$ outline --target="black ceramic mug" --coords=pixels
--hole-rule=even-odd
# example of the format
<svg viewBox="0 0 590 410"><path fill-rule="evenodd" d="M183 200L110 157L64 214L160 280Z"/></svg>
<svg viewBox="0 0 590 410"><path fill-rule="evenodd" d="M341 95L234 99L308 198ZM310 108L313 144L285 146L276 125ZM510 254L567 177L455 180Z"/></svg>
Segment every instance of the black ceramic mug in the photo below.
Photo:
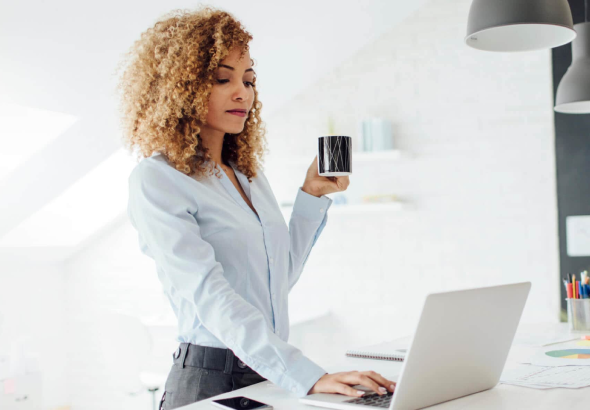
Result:
<svg viewBox="0 0 590 410"><path fill-rule="evenodd" d="M322 136L318 138L318 174L321 176L331 177L332 176L344 176L352 174L352 137L348 136Z"/></svg>

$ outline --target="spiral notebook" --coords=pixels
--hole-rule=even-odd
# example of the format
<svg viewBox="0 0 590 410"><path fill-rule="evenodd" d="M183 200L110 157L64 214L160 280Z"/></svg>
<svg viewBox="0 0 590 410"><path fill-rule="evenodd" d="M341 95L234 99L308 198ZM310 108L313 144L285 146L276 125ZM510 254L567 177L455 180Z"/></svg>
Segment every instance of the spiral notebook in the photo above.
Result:
<svg viewBox="0 0 590 410"><path fill-rule="evenodd" d="M346 351L346 356L352 357L373 359L382 360L403 361L406 353L406 349L400 348L399 344L395 344L391 342L385 342L375 345L373 345L358 349Z"/></svg>

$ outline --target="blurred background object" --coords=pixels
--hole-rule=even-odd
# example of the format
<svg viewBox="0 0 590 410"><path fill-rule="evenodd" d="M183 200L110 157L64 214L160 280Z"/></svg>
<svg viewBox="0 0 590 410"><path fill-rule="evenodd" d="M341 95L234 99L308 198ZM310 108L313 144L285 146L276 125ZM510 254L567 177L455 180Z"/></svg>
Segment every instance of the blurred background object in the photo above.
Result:
<svg viewBox="0 0 590 410"><path fill-rule="evenodd" d="M385 119L375 118L370 119L366 119L361 122L359 138L360 142L359 145L361 151L382 151L391 150L394 148L392 132L391 122Z"/></svg>

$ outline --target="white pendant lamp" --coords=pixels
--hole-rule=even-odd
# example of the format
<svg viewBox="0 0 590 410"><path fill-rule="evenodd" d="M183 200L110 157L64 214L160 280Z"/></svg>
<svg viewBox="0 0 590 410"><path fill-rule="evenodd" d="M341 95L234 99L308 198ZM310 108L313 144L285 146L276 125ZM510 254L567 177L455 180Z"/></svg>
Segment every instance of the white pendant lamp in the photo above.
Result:
<svg viewBox="0 0 590 410"><path fill-rule="evenodd" d="M473 0L470 10L468 20L467 35L464 40L468 46L481 50L506 52L529 51L556 47L571 42L576 36L573 26L573 21L570 8L567 0Z"/></svg>
<svg viewBox="0 0 590 410"><path fill-rule="evenodd" d="M586 114L590 113L590 23L587 22L587 0L585 2L585 22L577 24L574 26L578 36L572 43L572 63L561 80L556 93L556 104L554 108L556 112L571 114Z"/></svg>

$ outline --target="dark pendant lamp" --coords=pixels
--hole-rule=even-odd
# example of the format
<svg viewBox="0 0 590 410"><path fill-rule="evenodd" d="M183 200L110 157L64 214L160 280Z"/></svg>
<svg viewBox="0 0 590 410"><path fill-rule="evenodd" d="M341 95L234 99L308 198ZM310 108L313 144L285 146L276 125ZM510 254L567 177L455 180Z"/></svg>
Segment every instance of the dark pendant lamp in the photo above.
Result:
<svg viewBox="0 0 590 410"><path fill-rule="evenodd" d="M529 51L556 47L571 42L576 36L573 26L573 21L570 8L567 0L473 0L470 10L468 20L467 34L465 41L468 46L481 50L506 52Z"/></svg>
<svg viewBox="0 0 590 410"><path fill-rule="evenodd" d="M590 113L590 23L587 22L587 0L585 2L585 22L577 24L574 26L578 36L572 43L572 63L561 80L556 93L556 104L554 108L556 112L571 114L586 114Z"/></svg>

